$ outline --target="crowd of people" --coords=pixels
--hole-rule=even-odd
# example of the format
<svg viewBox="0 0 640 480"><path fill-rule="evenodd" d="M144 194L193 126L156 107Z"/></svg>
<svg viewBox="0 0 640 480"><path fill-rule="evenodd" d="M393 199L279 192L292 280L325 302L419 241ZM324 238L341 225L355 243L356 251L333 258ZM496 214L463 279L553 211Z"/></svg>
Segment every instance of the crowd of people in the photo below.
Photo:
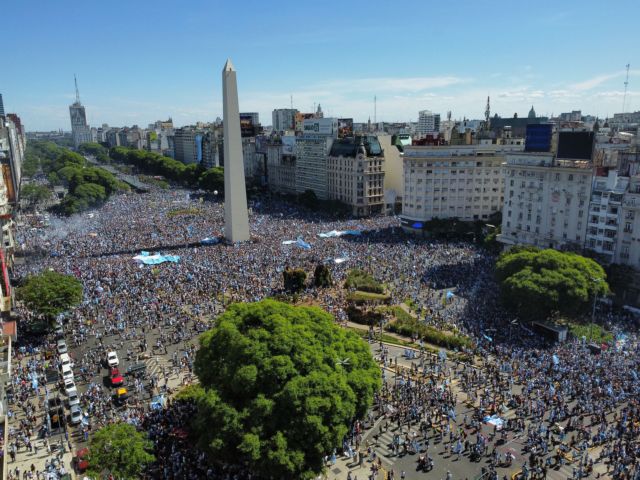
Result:
<svg viewBox="0 0 640 480"><path fill-rule="evenodd" d="M100 384L101 364L107 349L115 349L128 358L163 357L155 374L146 380L156 391L163 385L190 378L198 336L230 301L255 301L279 293L283 286L282 273L286 267L302 268L310 275L319 262L329 266L335 286L318 290L310 285L300 298L320 305L342 322L346 320L346 293L342 285L349 268L363 268L388 287L394 304L410 300L421 320L440 328L452 328L475 339L477 358L484 359L478 369L422 361L401 385L386 386L378 399L379 412L398 424L399 438L408 433L402 425L415 426L423 444L413 444L424 451L428 429L441 432L442 444L458 455L474 452L491 455L487 437L467 438L469 427L478 431L485 413L513 413L504 430L525 430L531 459L523 469L525 477L536 473L551 451L548 438L553 428L576 432L567 441L584 453L584 445L600 444L607 453L594 460L586 452L580 462L583 473L596 461L607 459L610 473L618 478L637 476L638 433L639 353L635 335L629 329L626 343L597 355L586 354L583 345L573 342L551 348L519 326L500 308L492 272L493 257L474 245L462 242L439 242L413 238L404 233L396 216L339 222L268 197L252 202L250 212L251 241L231 246L218 241L224 234L223 203L204 201L190 191L153 189L147 194L130 193L114 196L101 209L64 219L53 218L44 229L38 216L23 217L17 240L26 262L14 268L19 279L48 268L80 278L84 287L84 302L66 315L66 337L75 355L75 368L85 386L81 401L89 417L80 430L84 441L92 429L113 421L128 421L148 431L156 446L155 478L243 478L239 472L218 471L198 452L181 439L181 429L191 412L188 404L154 411L142 399L142 382L135 385L140 394L123 409L115 407L109 390ZM25 411L9 437L18 446L42 425L42 411L36 403L46 396L47 343L33 339L16 355L12 409ZM146 266L132 258L145 250L180 256L178 261ZM317 235L334 230L357 230L363 234L322 239ZM463 400L474 407L467 419L451 420ZM311 247L282 243L302 237ZM33 318L24 308L20 313L27 323ZM450 379L459 379L454 392Z"/></svg>

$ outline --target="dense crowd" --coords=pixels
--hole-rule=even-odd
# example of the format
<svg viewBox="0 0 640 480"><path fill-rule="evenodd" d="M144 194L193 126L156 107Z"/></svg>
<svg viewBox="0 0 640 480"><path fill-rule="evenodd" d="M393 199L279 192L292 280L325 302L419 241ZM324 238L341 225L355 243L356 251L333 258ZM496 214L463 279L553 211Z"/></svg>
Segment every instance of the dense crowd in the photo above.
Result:
<svg viewBox="0 0 640 480"><path fill-rule="evenodd" d="M533 459L523 473L532 474L549 451L549 431L563 421L562 432L574 431L573 446L605 444L611 473L619 478L636 471L638 415L638 347L632 332L621 349L611 349L599 355L588 355L578 342L544 349L541 341L519 326L500 308L492 275L493 257L469 243L445 243L415 239L403 233L395 216L337 222L273 199L252 202L250 214L251 242L235 245L202 241L223 236L223 204L201 200L187 191L174 189L114 196L99 210L65 219L52 219L49 227L41 229L38 217L24 218L17 240L28 261L14 269L19 278L49 268L78 277L84 284L84 302L68 314L67 340L72 347L86 346L75 367L87 387L81 401L90 418L82 427L85 440L90 429L115 421L127 421L147 430L155 442L158 461L153 467L156 478L242 478L238 472L220 472L204 460L204 456L181 439L183 422L191 414L188 404L156 411L138 397L123 409L115 408L110 393L98 382L105 351L115 348L129 359L166 354L168 345L175 345L159 373L145 380L155 392L172 378L190 378L195 352L195 337L208 326L208 322L231 301L255 301L282 291L282 271L287 267L302 268L310 275L318 262L328 264L336 286L325 289L308 288L300 297L324 307L341 322L345 321L346 291L340 287L349 268L363 268L388 286L394 303L410 300L423 321L445 329L453 327L477 340L477 354L486 361L480 370L422 361L413 373L421 380L385 388L378 400L379 411L398 423L418 426L423 444L413 446L424 450L427 429L437 429L458 454L478 451L489 455L489 441L482 436L471 442L450 415L461 401L448 379L459 378L458 392L476 409L463 423L476 428L486 412L499 413L510 407L515 413L506 429L526 431ZM24 445L42 423L36 403L45 396L47 361L36 345L21 353L14 373L13 410L25 411L10 437L16 447ZM132 257L150 249L181 257L178 262L149 266L134 261ZM333 230L360 230L364 234L319 239L318 234ZM300 237L310 244L310 249L282 242ZM584 471L594 459L585 454ZM143 389L142 382L134 384L136 391ZM382 404L394 408L391 416ZM33 375L41 381L34 389ZM20 312L29 321L29 312Z"/></svg>

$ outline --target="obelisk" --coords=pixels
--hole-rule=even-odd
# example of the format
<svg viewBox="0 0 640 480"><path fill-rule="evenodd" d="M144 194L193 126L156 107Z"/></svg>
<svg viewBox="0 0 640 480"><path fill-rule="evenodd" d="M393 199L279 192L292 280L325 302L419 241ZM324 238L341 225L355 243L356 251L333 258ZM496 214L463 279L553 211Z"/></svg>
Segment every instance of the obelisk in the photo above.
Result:
<svg viewBox="0 0 640 480"><path fill-rule="evenodd" d="M233 243L246 241L250 239L249 232L247 203L246 194L243 156L241 138L236 72L229 58L222 71L223 96L223 118L224 152L225 223L225 237L228 242Z"/></svg>

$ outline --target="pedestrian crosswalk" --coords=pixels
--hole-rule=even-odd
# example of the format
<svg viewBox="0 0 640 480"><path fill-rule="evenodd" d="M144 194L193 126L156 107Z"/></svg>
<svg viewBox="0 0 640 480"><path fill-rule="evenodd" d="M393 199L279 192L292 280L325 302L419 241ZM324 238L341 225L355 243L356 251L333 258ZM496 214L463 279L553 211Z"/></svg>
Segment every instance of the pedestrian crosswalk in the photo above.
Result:
<svg viewBox="0 0 640 480"><path fill-rule="evenodd" d="M163 367L166 369L170 369L169 361L165 358L161 356L157 357L153 357L144 361L146 368L146 372L148 376L155 376L159 378L162 377L162 371Z"/></svg>
<svg viewBox="0 0 640 480"><path fill-rule="evenodd" d="M390 459L398 456L398 452L404 452L403 444L405 438L406 428L402 430L403 434L401 435L399 430L389 427L379 433L377 439L373 435L369 439L369 443L373 448L377 455L387 459L392 463L393 463ZM414 447L410 445L407 445L407 454L410 454L415 451ZM419 448L424 449L424 443L419 441ZM399 442L399 448L394 449L394 440L396 440L396 446ZM408 437L413 438L412 431ZM379 430L375 429L377 433Z"/></svg>

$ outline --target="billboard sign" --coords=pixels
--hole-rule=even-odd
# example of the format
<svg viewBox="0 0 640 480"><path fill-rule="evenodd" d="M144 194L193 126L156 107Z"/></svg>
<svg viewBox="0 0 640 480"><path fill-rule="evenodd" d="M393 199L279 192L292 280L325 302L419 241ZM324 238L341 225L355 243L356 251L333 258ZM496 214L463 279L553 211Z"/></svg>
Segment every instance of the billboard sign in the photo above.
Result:
<svg viewBox="0 0 640 480"><path fill-rule="evenodd" d="M256 127L253 122L253 115L248 115L240 114L240 121L241 137L251 137L255 136L256 132Z"/></svg>
<svg viewBox="0 0 640 480"><path fill-rule="evenodd" d="M338 123L337 119L333 118L319 118L317 119L308 119L303 121L303 133L308 134L331 135L337 132L338 127Z"/></svg>
<svg viewBox="0 0 640 480"><path fill-rule="evenodd" d="M353 137L353 118L339 118L338 121L338 137L341 138L349 137Z"/></svg>
<svg viewBox="0 0 640 480"><path fill-rule="evenodd" d="M283 136L281 137L282 145L282 153L286 155L294 155L295 153L296 137L294 136Z"/></svg>
<svg viewBox="0 0 640 480"><path fill-rule="evenodd" d="M559 132L557 158L567 159L590 160L592 159L594 144L594 132L569 132Z"/></svg>
<svg viewBox="0 0 640 480"><path fill-rule="evenodd" d="M526 128L525 147L525 151L530 152L548 152L551 150L552 134L552 124L528 124Z"/></svg>

